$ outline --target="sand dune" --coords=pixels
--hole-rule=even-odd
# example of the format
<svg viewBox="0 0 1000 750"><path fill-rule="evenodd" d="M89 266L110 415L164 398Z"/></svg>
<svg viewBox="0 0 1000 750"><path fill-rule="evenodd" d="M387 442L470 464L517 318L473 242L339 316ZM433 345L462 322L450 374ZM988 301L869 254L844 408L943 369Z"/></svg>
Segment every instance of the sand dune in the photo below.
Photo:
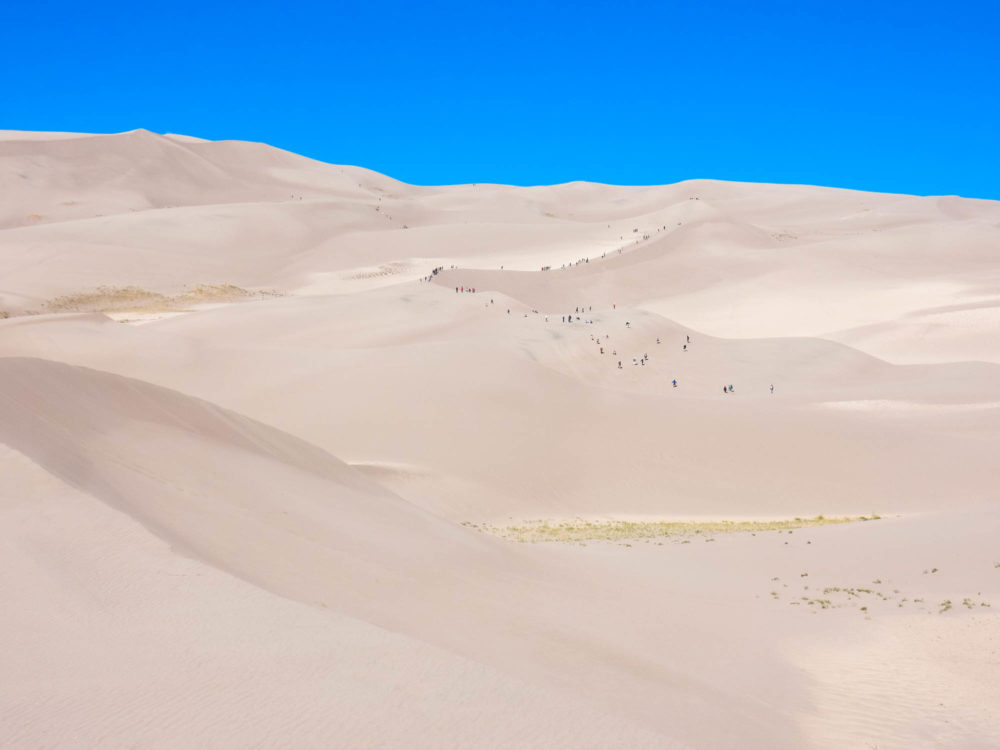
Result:
<svg viewBox="0 0 1000 750"><path fill-rule="evenodd" d="M999 203L946 197L882 195L815 187L693 181L665 186L411 186L360 168L327 165L263 145L136 132L104 136L1 132L0 140L0 550L0 594L10 603L0 633L0 743L6 746L721 747L994 747L1000 740L996 681L1000 596L996 451L1000 430ZM544 521L788 519L821 515L881 517L877 520L770 531L522 544L495 534L497 528Z"/></svg>

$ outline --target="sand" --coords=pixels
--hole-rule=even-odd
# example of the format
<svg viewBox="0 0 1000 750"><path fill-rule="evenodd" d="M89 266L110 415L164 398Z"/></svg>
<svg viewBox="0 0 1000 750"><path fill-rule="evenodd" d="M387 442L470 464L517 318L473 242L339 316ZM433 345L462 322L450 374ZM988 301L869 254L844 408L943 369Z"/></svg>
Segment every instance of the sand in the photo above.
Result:
<svg viewBox="0 0 1000 750"><path fill-rule="evenodd" d="M1000 435L1000 203L976 200L872 194L826 188L694 181L664 186L411 186L357 167L327 165L263 145L137 132L100 136L2 131L0 138L0 446L0 745L14 747L880 747L995 747L1000 741L1000 514L996 449ZM625 520L644 530L685 527L684 533L506 533L503 529L622 528ZM789 520L819 516L873 519L798 527Z"/></svg>

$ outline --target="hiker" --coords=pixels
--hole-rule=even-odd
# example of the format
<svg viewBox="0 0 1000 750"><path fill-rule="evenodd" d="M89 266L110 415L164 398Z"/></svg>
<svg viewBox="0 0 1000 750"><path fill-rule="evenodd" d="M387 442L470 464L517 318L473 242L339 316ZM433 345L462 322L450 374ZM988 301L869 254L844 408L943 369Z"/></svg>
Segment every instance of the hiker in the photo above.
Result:
<svg viewBox="0 0 1000 750"><path fill-rule="evenodd" d="M626 324L625 324L628 329L630 326L630 322L628 321L626 321Z"/></svg>
<svg viewBox="0 0 1000 750"><path fill-rule="evenodd" d="M677 386L677 382L675 378L672 382L673 387L676 388Z"/></svg>
<svg viewBox="0 0 1000 750"><path fill-rule="evenodd" d="M690 343L690 337L688 334L686 338L687 343Z"/></svg>
<svg viewBox="0 0 1000 750"><path fill-rule="evenodd" d="M618 369L622 369L622 365L621 361L618 361Z"/></svg>
<svg viewBox="0 0 1000 750"><path fill-rule="evenodd" d="M723 392L724 394L728 393L728 388L725 386L723 386Z"/></svg>
<svg viewBox="0 0 1000 750"><path fill-rule="evenodd" d="M658 344L662 343L660 342L660 338L658 337L657 337L656 342Z"/></svg>
<svg viewBox="0 0 1000 750"><path fill-rule="evenodd" d="M684 344L683 347L683 351L686 352L687 350L687 344Z"/></svg>
<svg viewBox="0 0 1000 750"><path fill-rule="evenodd" d="M770 392L773 396L774 391L774 387L772 383L770 386Z"/></svg>

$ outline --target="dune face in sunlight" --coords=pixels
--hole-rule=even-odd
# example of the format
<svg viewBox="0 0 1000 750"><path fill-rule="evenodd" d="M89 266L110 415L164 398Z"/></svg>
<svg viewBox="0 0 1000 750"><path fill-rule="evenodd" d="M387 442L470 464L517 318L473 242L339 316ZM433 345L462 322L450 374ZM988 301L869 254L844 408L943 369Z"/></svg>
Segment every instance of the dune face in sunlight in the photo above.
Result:
<svg viewBox="0 0 1000 750"><path fill-rule="evenodd" d="M0 590L0 746L725 747L991 747L1000 744L996 641L1000 634L1000 503L996 454L1000 439L1000 203L876 194L824 188L697 181L642 188L581 183L527 188L496 185L410 186L362 168L324 164L258 143L219 142L139 131L105 136L0 132Z"/></svg>

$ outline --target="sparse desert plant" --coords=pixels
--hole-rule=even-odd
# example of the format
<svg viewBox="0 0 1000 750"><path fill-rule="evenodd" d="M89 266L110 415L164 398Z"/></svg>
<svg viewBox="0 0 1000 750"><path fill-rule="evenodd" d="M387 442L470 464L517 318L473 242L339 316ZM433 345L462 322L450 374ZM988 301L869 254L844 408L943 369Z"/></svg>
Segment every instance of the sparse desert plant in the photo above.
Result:
<svg viewBox="0 0 1000 750"><path fill-rule="evenodd" d="M483 530L503 538L524 542L573 542L583 540L621 541L672 536L684 536L726 533L774 531L792 533L792 529L846 523L861 520L855 517L829 518L820 516L812 519L802 519L762 521L594 521L579 519L568 521L537 520L509 526L484 526ZM708 537L704 541L711 541L715 537Z"/></svg>
<svg viewBox="0 0 1000 750"><path fill-rule="evenodd" d="M161 309L167 305L167 298L163 295L133 286L120 287L100 286L93 291L60 296L53 299L46 303L46 307L55 311L89 312L98 311L131 310L152 308Z"/></svg>
<svg viewBox="0 0 1000 750"><path fill-rule="evenodd" d="M231 302L255 298L279 296L275 291L252 292L231 284L198 284L175 296L170 296L133 286L116 287L112 286L99 286L94 291L71 294L53 298L46 303L47 310L57 312L159 312L180 310L194 304L210 302Z"/></svg>

